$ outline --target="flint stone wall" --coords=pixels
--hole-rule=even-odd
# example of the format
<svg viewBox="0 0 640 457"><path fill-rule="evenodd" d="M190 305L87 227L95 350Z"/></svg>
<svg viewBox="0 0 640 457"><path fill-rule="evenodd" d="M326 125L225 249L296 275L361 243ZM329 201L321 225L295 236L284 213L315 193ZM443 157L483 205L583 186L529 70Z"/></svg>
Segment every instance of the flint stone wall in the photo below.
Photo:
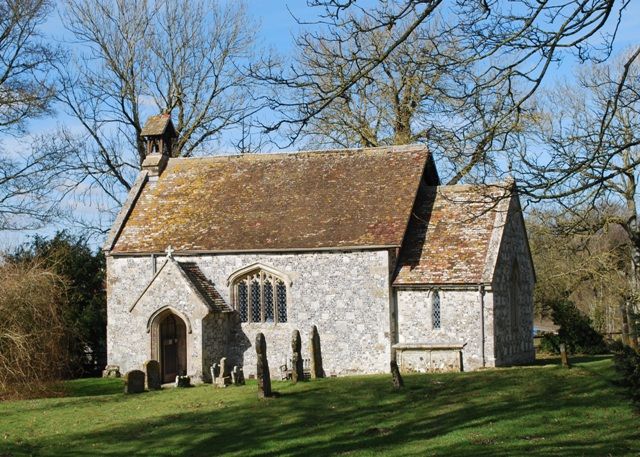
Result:
<svg viewBox="0 0 640 457"><path fill-rule="evenodd" d="M495 357L497 366L532 362L535 358L535 352L533 342L533 305L534 271L529 255L525 229L517 201L512 200L510 210L513 215L506 224L498 256L497 265L493 280L495 319L495 342L496 352ZM519 271L519 279L517 299L518 315L518 320L516 328L511 327L510 305L511 273L516 258Z"/></svg>
<svg viewBox="0 0 640 457"><path fill-rule="evenodd" d="M482 338L480 294L478 290L439 290L440 302L441 324L439 329L433 329L432 312L432 290L407 290L399 289L397 293L398 325L398 340L399 344L421 343L459 345L464 345L462 367L465 372L482 367ZM490 292L484 294L485 366L493 366L493 323ZM444 365L438 362L435 366L440 371L445 371L440 367L449 365L452 371L460 370L453 364L448 362ZM445 357L450 360L455 359L455 353L448 353ZM419 359L420 355L408 353L404 356ZM410 361L414 365L419 363L418 359ZM439 353L436 357L445 356ZM426 353L421 357L427 357Z"/></svg>
<svg viewBox="0 0 640 457"><path fill-rule="evenodd" d="M190 318L193 335L188 335L188 374L209 378L208 367L225 355L231 365L242 365L246 376L255 374L256 364L254 341L257 333L262 332L267 340L271 377L279 377L279 366L291 358L291 332L299 328L303 343L302 358L310 358L308 343L312 326L317 325L323 345L323 363L326 374L374 373L387 372L391 348L389 309L389 264L388 251L329 252L274 254L210 255L176 257L177 261L195 262L228 304L230 299L230 288L226 281L232 273L258 262L285 273L293 281L288 290L288 323L240 323L237 313L217 314L203 314L193 300L185 297L184 285L177 279L152 293L153 285L146 294L143 306L137 305L133 313L128 310L153 277L151 257L107 257L108 322L107 343L109 364L119 364L124 371L137 368L151 356L151 335L147 331L148 318L157 310L165 306L174 306ZM165 259L158 259L158 269ZM175 294L165 292L175 289Z"/></svg>

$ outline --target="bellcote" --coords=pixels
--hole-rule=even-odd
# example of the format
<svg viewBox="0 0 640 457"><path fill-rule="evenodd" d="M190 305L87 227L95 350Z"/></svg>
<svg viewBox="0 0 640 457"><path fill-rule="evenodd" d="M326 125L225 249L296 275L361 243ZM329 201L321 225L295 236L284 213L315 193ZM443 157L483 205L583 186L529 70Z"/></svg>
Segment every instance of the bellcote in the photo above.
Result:
<svg viewBox="0 0 640 457"><path fill-rule="evenodd" d="M143 170L147 170L152 177L161 174L169 158L172 154L172 150L174 143L178 136L168 113L149 117L141 132L141 136L145 143L146 153L146 157L142 165Z"/></svg>

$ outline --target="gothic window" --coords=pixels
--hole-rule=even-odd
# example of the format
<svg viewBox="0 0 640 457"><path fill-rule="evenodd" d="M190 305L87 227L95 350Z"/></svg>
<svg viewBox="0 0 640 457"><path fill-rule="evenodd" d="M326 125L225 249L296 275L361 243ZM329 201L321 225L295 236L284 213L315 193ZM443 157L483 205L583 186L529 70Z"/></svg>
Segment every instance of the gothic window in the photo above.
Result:
<svg viewBox="0 0 640 457"><path fill-rule="evenodd" d="M261 269L257 269L235 279L232 284L234 296L235 308L239 313L242 322L263 323L282 323L287 322L287 288L284 281L276 275Z"/></svg>
<svg viewBox="0 0 640 457"><path fill-rule="evenodd" d="M441 329L441 315L440 296L438 291L434 291L432 297L432 325L433 329Z"/></svg>

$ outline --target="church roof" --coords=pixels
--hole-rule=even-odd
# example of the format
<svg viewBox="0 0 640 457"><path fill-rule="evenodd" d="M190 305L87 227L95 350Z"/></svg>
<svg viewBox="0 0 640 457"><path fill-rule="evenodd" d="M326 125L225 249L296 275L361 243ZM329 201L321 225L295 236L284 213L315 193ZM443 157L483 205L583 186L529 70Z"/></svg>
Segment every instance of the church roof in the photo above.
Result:
<svg viewBox="0 0 640 457"><path fill-rule="evenodd" d="M178 262L178 264L189 279L191 283L202 296L213 310L221 312L227 311L231 311L231 309L226 303L215 287L206 277L195 262Z"/></svg>
<svg viewBox="0 0 640 457"><path fill-rule="evenodd" d="M394 285L447 284L463 284L487 282L490 278L501 235L513 190L512 183L500 185L461 185L426 187L412 215L398 263L398 267Z"/></svg>
<svg viewBox="0 0 640 457"><path fill-rule="evenodd" d="M170 159L166 168L156 180L147 179L130 198L104 247L114 253L136 253L163 252L169 244L178 252L228 252L298 250L332 248L379 247L400 247L423 172L430 159L425 146L405 146L336 151L271 154L253 154Z"/></svg>

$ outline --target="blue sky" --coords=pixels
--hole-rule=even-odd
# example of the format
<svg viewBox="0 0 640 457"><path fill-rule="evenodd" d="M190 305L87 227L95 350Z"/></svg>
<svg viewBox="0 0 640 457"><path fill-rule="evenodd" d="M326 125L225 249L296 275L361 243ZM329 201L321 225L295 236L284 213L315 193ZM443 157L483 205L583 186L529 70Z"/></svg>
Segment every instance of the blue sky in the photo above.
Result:
<svg viewBox="0 0 640 457"><path fill-rule="evenodd" d="M258 43L261 48L274 50L285 55L291 51L293 37L301 28L292 17L292 13L302 19L312 19L318 11L314 9L308 8L305 0L247 0L248 13L259 23L258 36ZM616 50L620 50L633 44L638 44L640 37L640 1L632 1L622 19L616 43ZM76 122L63 114L60 110L51 117L35 120L30 123L29 128L32 133L37 133L55 129L60 122L73 126ZM44 28L44 32L61 41L65 40L64 30L58 15L53 13ZM12 233L0 232L0 249L14 246L25 240L31 233ZM569 77L575 62L568 59L560 65L556 66L545 84L551 84L555 78ZM6 151L20 151L24 144L29 143L23 138L5 137L0 137L0 145ZM54 231L54 227L39 232L49 236ZM362 0L358 3L372 3L372 0Z"/></svg>

